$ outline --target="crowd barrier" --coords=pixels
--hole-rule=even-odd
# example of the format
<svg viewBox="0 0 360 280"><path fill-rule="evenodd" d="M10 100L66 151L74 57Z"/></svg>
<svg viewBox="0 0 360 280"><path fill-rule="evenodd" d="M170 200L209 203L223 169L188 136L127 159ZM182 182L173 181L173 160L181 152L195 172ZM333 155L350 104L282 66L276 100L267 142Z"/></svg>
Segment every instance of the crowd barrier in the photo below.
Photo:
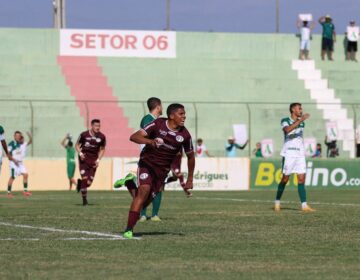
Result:
<svg viewBox="0 0 360 280"><path fill-rule="evenodd" d="M253 159L245 158L198 158L196 161L196 166L194 174L194 190L243 190L252 190L271 189L276 188L281 176L281 159ZM330 187L347 187L360 188L360 160L328 159L307 159L307 176L305 185L309 187L325 188ZM68 190L68 183L65 159L58 158L54 159L39 159L34 158L25 160L25 165L29 174L29 189L46 191L51 190ZM137 165L137 158L105 158L101 162L96 174L91 190L112 190L112 185L115 180L124 176L130 172L136 173ZM7 159L4 159L1 170L0 179L1 190L6 192L7 182L10 173ZM13 187L13 191L22 190L22 178L18 177L15 181ZM166 190L181 190L179 183L175 182L166 186ZM182 168L186 180L187 174L187 162L185 158L182 162ZM289 186L292 187L296 185L296 179L294 175L290 180ZM77 167L75 178L79 178L79 172Z"/></svg>

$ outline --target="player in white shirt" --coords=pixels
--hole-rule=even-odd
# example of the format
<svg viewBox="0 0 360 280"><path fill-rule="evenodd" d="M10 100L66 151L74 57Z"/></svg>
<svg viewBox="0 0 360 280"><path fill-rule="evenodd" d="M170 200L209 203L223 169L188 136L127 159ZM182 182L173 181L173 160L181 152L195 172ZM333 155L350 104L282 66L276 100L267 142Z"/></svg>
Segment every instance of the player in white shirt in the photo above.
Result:
<svg viewBox="0 0 360 280"><path fill-rule="evenodd" d="M302 212L311 212L316 211L307 205L306 196L305 185L306 169L305 152L303 136L305 124L304 121L310 117L310 115L302 112L302 105L299 103L292 103L290 106L290 110L291 116L281 120L281 125L284 135L284 144L280 154L283 158L282 178L278 186L275 203L274 211L280 211L280 200L286 185L288 182L291 174L297 174L298 184L298 191L301 203Z"/></svg>
<svg viewBox="0 0 360 280"><path fill-rule="evenodd" d="M211 156L208 151L201 138L199 138L198 140L197 138L196 153L196 157L205 157L205 154L207 157L211 157Z"/></svg>
<svg viewBox="0 0 360 280"><path fill-rule="evenodd" d="M16 131L14 135L14 140L10 142L8 146L10 154L16 162L10 161L10 177L8 183L8 197L13 197L12 190L12 185L15 178L22 175L23 177L23 184L24 188L23 193L24 196L29 196L32 194L28 190L28 173L25 166L23 161L26 155L27 148L32 142L32 137L30 133L27 133L29 139L28 143L24 141L24 137L20 131Z"/></svg>
<svg viewBox="0 0 360 280"><path fill-rule="evenodd" d="M312 22L311 26L309 26L309 22L308 21L304 21L298 20L297 22L297 26L300 32L300 50L299 59L302 60L309 60L310 43L311 37L311 32L314 28L315 26L315 22Z"/></svg>

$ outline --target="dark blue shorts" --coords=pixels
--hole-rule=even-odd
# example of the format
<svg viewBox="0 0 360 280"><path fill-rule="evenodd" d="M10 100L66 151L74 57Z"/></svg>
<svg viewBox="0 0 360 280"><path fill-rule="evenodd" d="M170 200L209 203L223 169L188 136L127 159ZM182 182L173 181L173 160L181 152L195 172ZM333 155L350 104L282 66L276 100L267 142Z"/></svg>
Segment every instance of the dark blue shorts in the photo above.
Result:
<svg viewBox="0 0 360 280"><path fill-rule="evenodd" d="M334 42L333 39L326 38L322 38L322 50L333 51Z"/></svg>

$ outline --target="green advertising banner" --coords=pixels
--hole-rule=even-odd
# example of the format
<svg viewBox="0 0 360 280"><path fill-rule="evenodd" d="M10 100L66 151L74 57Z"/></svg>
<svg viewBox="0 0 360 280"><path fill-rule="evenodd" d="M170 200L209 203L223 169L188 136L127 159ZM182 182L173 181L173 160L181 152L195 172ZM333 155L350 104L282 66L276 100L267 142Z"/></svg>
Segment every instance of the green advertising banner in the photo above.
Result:
<svg viewBox="0 0 360 280"><path fill-rule="evenodd" d="M356 187L360 188L360 160L345 160L329 158L327 159L311 159L307 160L307 169L305 185L309 187ZM282 159L251 159L251 168L250 189L261 189L276 188L281 178L281 169ZM297 186L297 180L296 176L292 175L289 182L288 186Z"/></svg>

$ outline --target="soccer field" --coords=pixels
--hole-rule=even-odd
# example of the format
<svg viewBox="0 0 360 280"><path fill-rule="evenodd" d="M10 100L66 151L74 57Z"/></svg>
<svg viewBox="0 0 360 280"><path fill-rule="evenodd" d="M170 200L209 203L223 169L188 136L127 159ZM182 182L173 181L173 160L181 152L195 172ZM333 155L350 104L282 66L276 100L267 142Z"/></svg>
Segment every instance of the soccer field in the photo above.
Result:
<svg viewBox="0 0 360 280"><path fill-rule="evenodd" d="M299 211L297 192L289 190L284 193L283 212L277 214L272 211L274 191L230 192L195 192L193 198L186 199L182 192L165 192L160 213L163 221L159 223L151 222L139 223L135 229L137 240L123 240L120 234L125 226L130 200L126 192L90 192L89 199L91 205L87 207L80 206L80 196L72 192L35 192L32 197L27 198L18 193L14 198L0 197L0 279L226 279L360 279L360 190L342 189L308 190L310 203L318 212L304 214Z"/></svg>

